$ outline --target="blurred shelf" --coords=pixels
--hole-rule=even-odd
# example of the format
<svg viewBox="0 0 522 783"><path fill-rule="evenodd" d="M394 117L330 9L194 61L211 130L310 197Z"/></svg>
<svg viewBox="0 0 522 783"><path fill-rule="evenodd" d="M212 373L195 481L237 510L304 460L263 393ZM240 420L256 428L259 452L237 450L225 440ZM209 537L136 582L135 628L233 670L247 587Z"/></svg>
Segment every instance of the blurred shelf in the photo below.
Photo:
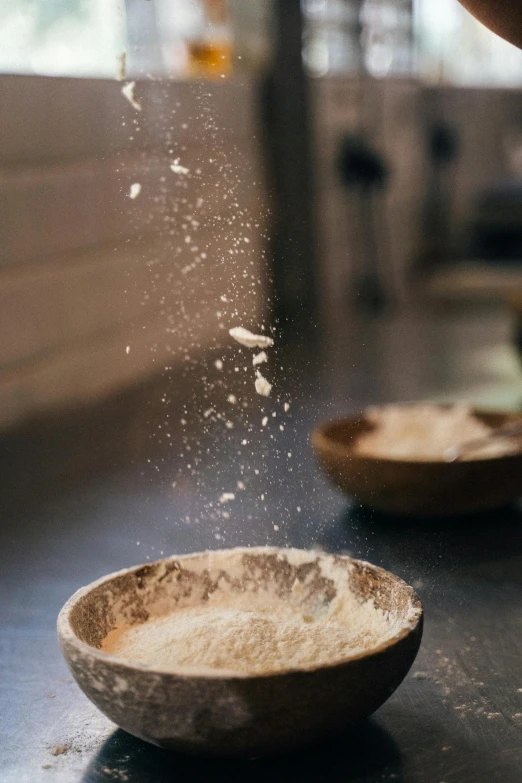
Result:
<svg viewBox="0 0 522 783"><path fill-rule="evenodd" d="M428 295L437 298L457 299L461 298L486 299L511 299L518 288L521 293L519 298L522 298L522 258L519 263L511 262L507 266L504 262L478 261L462 262L436 271L427 280L425 290Z"/></svg>

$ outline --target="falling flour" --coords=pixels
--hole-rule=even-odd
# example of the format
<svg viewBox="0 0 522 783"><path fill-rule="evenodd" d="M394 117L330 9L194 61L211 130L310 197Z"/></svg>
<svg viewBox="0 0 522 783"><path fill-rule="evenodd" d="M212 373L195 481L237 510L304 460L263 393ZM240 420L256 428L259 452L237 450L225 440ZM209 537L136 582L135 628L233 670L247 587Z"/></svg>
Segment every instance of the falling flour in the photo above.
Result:
<svg viewBox="0 0 522 783"><path fill-rule="evenodd" d="M265 351L261 351L261 352L257 354L253 357L252 362L253 366L257 366L265 362L267 362L268 358L268 356L266 352Z"/></svg>
<svg viewBox="0 0 522 783"><path fill-rule="evenodd" d="M180 164L179 159L175 159L173 163L170 166L170 168L174 173L179 174L185 175L189 173L189 169L185 167Z"/></svg>
<svg viewBox="0 0 522 783"><path fill-rule="evenodd" d="M129 198L133 200L137 198L140 195L142 187L140 183L133 183L130 187Z"/></svg>
<svg viewBox="0 0 522 783"><path fill-rule="evenodd" d="M259 371L256 371L255 388L256 391L259 395L267 397L270 396L272 386L262 375Z"/></svg>
<svg viewBox="0 0 522 783"><path fill-rule="evenodd" d="M329 614L318 618L308 614L285 609L278 605L276 611L251 611L241 608L218 607L190 608L152 619L121 632L114 631L109 634L102 647L105 652L164 671L198 667L247 673L257 673L318 665L337 661L377 645L386 635L390 636L390 624L384 614L371 607L372 622L368 622L368 611L361 610L354 612L350 623L340 622Z"/></svg>
<svg viewBox="0 0 522 783"><path fill-rule="evenodd" d="M229 330L229 334L238 342L242 345L248 348L268 348L274 346L274 340L268 336L262 335L257 335L242 327L234 327ZM264 349L252 357L252 363L255 369L255 379L254 383L257 394L266 397L270 396L272 385L262 375L257 368L257 366L267 361L268 356Z"/></svg>
<svg viewBox="0 0 522 783"><path fill-rule="evenodd" d="M142 110L142 106L140 102L136 99L134 95L135 81L130 81L124 85L121 89L123 95L129 102L135 110L140 111Z"/></svg>
<svg viewBox="0 0 522 783"><path fill-rule="evenodd" d="M272 338L262 335L257 335L242 327L234 327L229 330L229 334L238 342L242 345L249 348L255 348L257 347L261 349L272 347L274 343Z"/></svg>

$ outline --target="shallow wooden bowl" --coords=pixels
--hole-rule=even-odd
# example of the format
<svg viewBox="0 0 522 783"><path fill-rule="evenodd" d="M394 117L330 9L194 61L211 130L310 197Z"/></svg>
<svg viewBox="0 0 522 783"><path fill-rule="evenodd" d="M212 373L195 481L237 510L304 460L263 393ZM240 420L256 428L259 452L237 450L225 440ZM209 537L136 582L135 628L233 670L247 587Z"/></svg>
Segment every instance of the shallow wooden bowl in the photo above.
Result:
<svg viewBox="0 0 522 783"><path fill-rule="evenodd" d="M522 495L522 450L512 455L454 462L387 459L358 455L353 448L359 435L372 429L373 425L362 414L321 424L312 432L312 444L321 465L333 481L344 491L366 506L387 513L428 517L437 517L463 514L501 507ZM512 421L522 421L522 414L495 412L474 409L473 414L491 426L497 427Z"/></svg>
<svg viewBox="0 0 522 783"><path fill-rule="evenodd" d="M248 549L221 550L166 559L109 575L76 592L62 609L58 618L58 635L63 654L79 686L107 717L131 734L167 749L209 755L257 756L284 751L337 733L376 710L400 684L415 659L422 635L422 607L413 589L385 570L348 557L299 550L261 547ZM251 676L207 669L198 671L160 671L107 654L99 649L106 635L120 623L138 624L155 614L205 604L212 592L226 584L232 606L235 594L244 601L245 591L274 590L282 604L288 603L296 579L304 586L303 602L327 604L342 590L351 590L359 604L371 600L376 608L389 612L391 635L363 653L330 664Z"/></svg>

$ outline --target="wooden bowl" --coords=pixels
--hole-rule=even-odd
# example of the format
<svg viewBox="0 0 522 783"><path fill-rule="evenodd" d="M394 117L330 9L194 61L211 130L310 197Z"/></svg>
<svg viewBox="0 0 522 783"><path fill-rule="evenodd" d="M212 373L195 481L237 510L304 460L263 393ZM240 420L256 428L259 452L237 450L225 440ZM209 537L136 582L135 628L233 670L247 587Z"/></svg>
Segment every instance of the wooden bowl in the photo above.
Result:
<svg viewBox="0 0 522 783"><path fill-rule="evenodd" d="M354 445L359 435L373 427L361 413L360 415L321 424L312 432L312 444L321 465L333 481L344 491L366 506L387 513L432 517L457 515L501 507L522 495L522 451L511 455L453 462L437 461L412 461L363 456L354 451ZM474 415L493 427L522 420L521 414L485 411L475 409Z"/></svg>
<svg viewBox="0 0 522 783"><path fill-rule="evenodd" d="M418 651L422 633L422 607L413 589L385 570L351 558L301 550L262 547L247 549L219 550L166 559L111 574L74 593L58 616L58 635L63 654L80 688L112 721L135 736L165 748L197 754L252 757L286 750L330 736L372 713L391 695L406 675ZM100 646L108 633L120 623L136 625L154 615L205 604L216 590L226 589L230 606L241 599L243 606L246 592L257 597L267 590L285 607L294 599L296 580L303 588L300 606L325 606L335 598L349 592L359 606L371 600L372 610L385 612L390 632L362 653L326 664L253 675L207 669L161 671L102 652Z"/></svg>
<svg viewBox="0 0 522 783"><path fill-rule="evenodd" d="M522 3L518 0L460 0L461 4L478 20L493 32L518 47L522 49Z"/></svg>

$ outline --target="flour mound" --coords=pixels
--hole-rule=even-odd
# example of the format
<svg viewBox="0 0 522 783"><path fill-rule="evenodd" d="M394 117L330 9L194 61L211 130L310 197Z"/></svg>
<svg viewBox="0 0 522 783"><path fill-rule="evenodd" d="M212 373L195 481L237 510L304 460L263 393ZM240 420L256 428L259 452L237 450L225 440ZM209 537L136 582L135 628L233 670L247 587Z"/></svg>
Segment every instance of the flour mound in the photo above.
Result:
<svg viewBox="0 0 522 783"><path fill-rule="evenodd" d="M361 434L355 444L355 450L359 455L392 459L418 461L443 461L447 450L489 435L492 431L492 427L476 417L467 405L442 406L426 403L425 404L391 405L366 409L365 417L374 427L371 431ZM508 439L497 439L462 456L467 459L477 459L501 456L519 451L521 445Z"/></svg>
<svg viewBox="0 0 522 783"><path fill-rule="evenodd" d="M376 644L390 629L383 615L372 610L374 623L357 622L356 617L352 625L339 622L330 616L315 618L311 615L289 610L283 614L280 607L274 612L222 607L199 607L174 612L120 632L111 632L103 644L103 650L131 661L143 663L162 671L199 667L247 673L258 673L330 663L361 651Z"/></svg>

